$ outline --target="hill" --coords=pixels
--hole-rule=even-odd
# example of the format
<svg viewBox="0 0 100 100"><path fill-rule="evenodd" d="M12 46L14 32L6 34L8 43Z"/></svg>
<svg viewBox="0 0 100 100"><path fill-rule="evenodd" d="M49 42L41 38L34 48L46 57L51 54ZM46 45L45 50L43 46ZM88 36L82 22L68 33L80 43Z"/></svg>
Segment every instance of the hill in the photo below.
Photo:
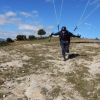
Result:
<svg viewBox="0 0 100 100"><path fill-rule="evenodd" d="M0 100L100 100L100 47L99 43L100 41L90 40L86 39L86 40L82 39L78 39L76 38L71 40L70 51L70 53L66 55L68 57L67 61L63 61L62 55L61 54L61 50L58 38L52 38L50 43L47 39L30 41L17 41L5 47L1 47L0 52Z"/></svg>
<svg viewBox="0 0 100 100"><path fill-rule="evenodd" d="M0 39L1 43L3 41L7 41L5 39L1 38Z"/></svg>

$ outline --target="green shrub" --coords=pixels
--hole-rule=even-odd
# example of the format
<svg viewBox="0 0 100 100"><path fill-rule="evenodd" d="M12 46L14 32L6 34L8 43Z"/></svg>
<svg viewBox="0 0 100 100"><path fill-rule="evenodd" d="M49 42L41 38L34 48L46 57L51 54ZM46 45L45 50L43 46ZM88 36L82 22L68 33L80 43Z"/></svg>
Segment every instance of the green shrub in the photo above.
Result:
<svg viewBox="0 0 100 100"><path fill-rule="evenodd" d="M10 38L7 38L6 41L7 42L11 43L15 41Z"/></svg>
<svg viewBox="0 0 100 100"><path fill-rule="evenodd" d="M99 40L96 36L95 40Z"/></svg>
<svg viewBox="0 0 100 100"><path fill-rule="evenodd" d="M33 35L29 35L28 39L31 40L33 40L37 38Z"/></svg>
<svg viewBox="0 0 100 100"><path fill-rule="evenodd" d="M7 42L0 42L0 46L6 46L10 44Z"/></svg>
<svg viewBox="0 0 100 100"><path fill-rule="evenodd" d="M26 40L26 35L18 35L16 36L17 40Z"/></svg>

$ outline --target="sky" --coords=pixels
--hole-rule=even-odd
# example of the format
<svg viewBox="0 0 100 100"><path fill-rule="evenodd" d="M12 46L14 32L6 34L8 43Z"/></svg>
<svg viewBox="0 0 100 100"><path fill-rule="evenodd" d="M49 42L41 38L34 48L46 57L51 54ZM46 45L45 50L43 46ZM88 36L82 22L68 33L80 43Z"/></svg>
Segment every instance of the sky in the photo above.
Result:
<svg viewBox="0 0 100 100"><path fill-rule="evenodd" d="M37 33L39 29L44 29L46 32L46 36L50 35L53 31L54 33L58 32L58 23L59 25L59 30L60 30L62 26L66 26L67 30L71 32L76 35L81 33L81 37L87 38L91 38L95 39L96 37L99 38L100 38L100 0L53 0L55 1L51 0L0 0L0 38L5 38L3 39L9 38L16 39L16 36L19 35L25 35L28 37L29 35L33 35L37 37L38 37ZM76 26L79 28L75 30L74 32L74 30ZM98 7L97 8L97 9L94 8ZM62 3L63 1L63 5Z"/></svg>

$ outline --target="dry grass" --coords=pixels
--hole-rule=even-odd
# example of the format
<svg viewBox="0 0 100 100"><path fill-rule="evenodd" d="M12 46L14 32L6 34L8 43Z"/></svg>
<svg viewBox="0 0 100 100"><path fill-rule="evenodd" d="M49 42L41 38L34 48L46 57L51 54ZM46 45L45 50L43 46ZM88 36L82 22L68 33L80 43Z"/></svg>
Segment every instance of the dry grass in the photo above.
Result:
<svg viewBox="0 0 100 100"><path fill-rule="evenodd" d="M10 100L12 99L10 98L16 98L16 100L26 100L33 97L40 100L56 100L57 98L60 100L99 100L100 96L100 71L99 73L100 67L100 62L99 60L100 56L98 55L100 52L100 47L98 43L99 42L100 42L99 40L97 40L77 39L77 38L71 40L69 59L65 62L64 62L61 54L61 50L58 38L52 38L51 42L48 42L48 39L39 40L31 41L17 41L5 47L5 46L1 47L0 54L1 52L0 59L0 96L1 100L2 100L4 94L5 95L6 95L5 99ZM34 93L38 93L38 97L34 96ZM17 92L20 92L24 95L18 94L19 93ZM38 90L34 90L35 87ZM38 99L40 95L41 99ZM90 43L85 43L85 42L89 42ZM30 94L33 93L33 95ZM30 89L32 88L33 90Z"/></svg>

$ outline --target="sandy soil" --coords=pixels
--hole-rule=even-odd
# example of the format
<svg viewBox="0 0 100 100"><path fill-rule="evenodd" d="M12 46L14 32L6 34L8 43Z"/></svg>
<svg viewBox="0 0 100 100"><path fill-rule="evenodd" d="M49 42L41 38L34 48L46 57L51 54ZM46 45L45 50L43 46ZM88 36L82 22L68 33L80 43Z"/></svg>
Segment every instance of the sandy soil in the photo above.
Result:
<svg viewBox="0 0 100 100"><path fill-rule="evenodd" d="M90 44L84 43L80 43L78 44L70 44L72 45L70 49L70 54L74 54L75 55L73 57L67 60L68 61L63 61L63 59L61 55L61 50L59 46L58 48L50 46L48 47L49 51L48 52L50 53L42 53L38 54L38 57L40 57L44 56L48 58L43 62L41 63L43 63L47 62L51 64L50 70L48 70L42 69L43 73L40 72L40 74L33 74L22 76L24 77L13 78L9 80L10 79L4 79L1 77L4 81L4 82L0 87L1 87L0 92L3 92L2 98L0 98L0 100L86 100L85 97L82 96L79 91L78 91L74 88L75 84L73 84L67 80L67 76L62 75L62 73L64 74L68 73L75 72L76 66L76 64L80 66L80 65L84 65L87 69L88 67L88 73L89 71L88 77L83 78L83 79L88 81L91 80L95 80L97 76L95 75L100 74L100 45L96 43L88 43ZM5 72L6 73L8 69L12 69L9 71L14 71L15 74L18 74L16 70L17 70L23 67L24 64L28 64L29 63L28 61L32 58L34 58L34 56L28 55L23 51L18 50L18 46L17 47L16 46L14 50L7 51L2 49L0 51L0 68L1 72ZM34 48L42 45L43 49L42 47L41 50L46 50L45 45L46 44L21 44L20 46L24 49L30 50L32 53L32 51ZM54 89L58 87L60 87L62 91L57 94L56 93L52 94ZM100 89L100 84L96 84L95 88L98 90ZM87 55L89 54L89 58L87 59L82 56ZM100 100L99 97L100 95L98 95L98 100ZM97 100L93 98L92 98L91 100ZM33 66L35 65L31 64L29 65ZM78 54L81 56L76 56ZM93 60L88 60L91 58ZM53 57L53 59L49 58L52 57ZM41 91L44 89L44 92ZM3 61L4 59L5 61L5 62ZM24 73L24 71L21 72ZM57 52L56 54L54 53ZM56 95L58 96L53 96ZM91 99L86 99L89 100Z"/></svg>

